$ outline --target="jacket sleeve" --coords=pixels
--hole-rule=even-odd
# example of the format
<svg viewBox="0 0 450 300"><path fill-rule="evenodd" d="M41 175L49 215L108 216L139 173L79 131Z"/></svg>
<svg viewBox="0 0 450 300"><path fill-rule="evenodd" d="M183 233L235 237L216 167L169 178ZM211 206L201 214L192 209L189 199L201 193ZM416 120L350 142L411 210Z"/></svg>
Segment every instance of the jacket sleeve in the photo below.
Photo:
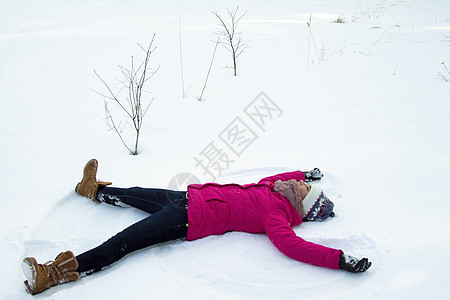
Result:
<svg viewBox="0 0 450 300"><path fill-rule="evenodd" d="M289 257L302 262L318 266L327 267L333 269L339 269L339 259L341 254L341 250L331 248L306 241L300 237L298 237L290 226L282 212L274 213L267 218L265 226L267 235L277 249Z"/></svg>
<svg viewBox="0 0 450 300"><path fill-rule="evenodd" d="M305 180L305 175L300 171L294 171L292 172L287 172L278 174L273 176L267 177L264 178L259 181L258 184L266 184L270 186L271 187L273 187L275 182L278 180L286 181L288 180L295 179L296 181Z"/></svg>

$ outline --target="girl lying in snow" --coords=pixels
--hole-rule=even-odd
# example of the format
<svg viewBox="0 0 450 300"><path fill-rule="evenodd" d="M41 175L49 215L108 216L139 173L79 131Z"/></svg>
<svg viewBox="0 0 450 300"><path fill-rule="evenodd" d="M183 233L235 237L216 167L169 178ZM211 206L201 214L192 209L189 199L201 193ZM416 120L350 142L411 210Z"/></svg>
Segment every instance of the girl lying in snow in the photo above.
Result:
<svg viewBox="0 0 450 300"><path fill-rule="evenodd" d="M80 276L92 274L105 268L130 253L156 244L179 239L194 240L208 236L222 234L228 231L241 231L251 233L265 233L276 247L286 255L299 261L333 269L342 269L354 273L366 271L371 265L367 258L359 259L343 253L343 251L308 242L297 236L291 227L299 225L304 221L321 221L334 215L333 208L334 204L328 199L320 188L304 183L319 179L323 176L318 169L307 172L294 171L264 178L257 183L244 185L232 184L221 185L214 183L188 185L188 191L175 191L160 189L148 189L136 187L127 189L107 187L112 183L97 181L96 177L98 161L92 158L85 166L82 181L74 188L78 194L89 198L96 202L102 202L117 206L135 207L152 215L132 225L97 247L75 257L71 251L61 252L54 261L39 265L34 258L28 257L23 260L22 269L27 279L24 283L27 291L32 294L36 294L61 283L78 280Z"/></svg>

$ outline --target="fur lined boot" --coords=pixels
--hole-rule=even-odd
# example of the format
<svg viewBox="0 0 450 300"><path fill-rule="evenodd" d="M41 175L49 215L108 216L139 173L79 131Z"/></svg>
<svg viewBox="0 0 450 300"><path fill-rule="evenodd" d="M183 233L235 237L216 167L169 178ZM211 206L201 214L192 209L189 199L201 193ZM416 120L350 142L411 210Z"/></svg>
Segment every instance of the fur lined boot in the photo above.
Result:
<svg viewBox="0 0 450 300"><path fill-rule="evenodd" d="M96 177L98 165L98 161L96 159L92 159L85 165L84 169L82 181L77 184L74 191L78 194L89 198L95 202L100 202L96 199L97 195L98 187L107 186L113 183L109 182L97 181Z"/></svg>
<svg viewBox="0 0 450 300"><path fill-rule="evenodd" d="M33 295L43 292L53 286L72 281L79 280L80 276L76 270L78 267L78 263L74 255L70 250L59 254L54 261L50 261L44 264L38 264L34 258L30 257L25 258L22 263L22 269L27 279L24 283L25 290Z"/></svg>

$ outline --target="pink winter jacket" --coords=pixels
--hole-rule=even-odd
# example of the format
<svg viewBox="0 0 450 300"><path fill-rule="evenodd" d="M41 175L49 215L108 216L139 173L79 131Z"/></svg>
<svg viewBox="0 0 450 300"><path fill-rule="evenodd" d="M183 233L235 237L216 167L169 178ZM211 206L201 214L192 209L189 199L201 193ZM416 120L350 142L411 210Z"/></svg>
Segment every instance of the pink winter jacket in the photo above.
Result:
<svg viewBox="0 0 450 300"><path fill-rule="evenodd" d="M291 203L279 193L273 191L275 181L279 180L286 181L292 179L299 181L305 179L304 174L298 171L279 174L261 179L257 184L240 185L236 184L227 184L223 185L212 183L202 184L193 184L188 186L188 231L186 239L190 241L212 235L222 234L228 231L241 231L251 233L266 233L274 245L284 254L299 261L338 270L341 251L309 242L297 236L291 227L298 225L303 222L300 216Z"/></svg>

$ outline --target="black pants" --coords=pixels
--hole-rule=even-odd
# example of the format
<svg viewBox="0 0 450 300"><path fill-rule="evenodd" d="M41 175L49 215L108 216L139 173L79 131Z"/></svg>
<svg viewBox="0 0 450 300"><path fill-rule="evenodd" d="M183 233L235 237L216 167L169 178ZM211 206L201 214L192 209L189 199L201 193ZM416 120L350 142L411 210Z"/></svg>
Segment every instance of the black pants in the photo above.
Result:
<svg viewBox="0 0 450 300"><path fill-rule="evenodd" d="M99 246L77 256L76 258L79 264L77 271L83 275L87 275L99 271L124 257L126 255L135 251L160 243L185 238L187 233L187 225L188 221L187 212L187 200L185 191L173 191L161 189L148 189L136 187L125 189L119 188L105 187L98 190L97 199L105 203L117 206L129 206L137 208L149 213L150 216L130 226L121 232L117 234Z"/></svg>

